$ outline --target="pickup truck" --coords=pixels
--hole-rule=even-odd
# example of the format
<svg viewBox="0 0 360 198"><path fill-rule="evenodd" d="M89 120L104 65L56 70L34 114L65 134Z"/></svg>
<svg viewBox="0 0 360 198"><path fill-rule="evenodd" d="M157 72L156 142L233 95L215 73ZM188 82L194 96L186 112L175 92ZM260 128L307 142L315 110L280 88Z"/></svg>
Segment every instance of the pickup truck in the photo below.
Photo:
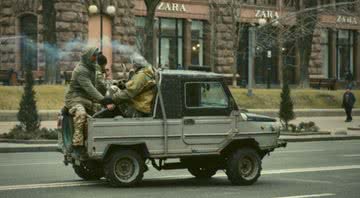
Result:
<svg viewBox="0 0 360 198"><path fill-rule="evenodd" d="M92 180L104 177L113 186L133 186L140 183L150 163L156 170L186 169L197 178L208 179L215 175L218 170L224 170L230 182L235 185L250 185L256 182L260 176L262 168L262 158L277 148L286 146L286 142L279 140L280 131L275 118L253 114L241 111L235 101L222 75L210 72L175 70L164 70L157 72L156 98L153 104L151 117L127 118L120 116L101 118L94 116L88 118L88 126L86 150L86 155L76 155L71 151L72 127L72 121L71 116L64 114L62 125L62 133L64 160L65 165L72 164L76 174L86 180Z"/></svg>

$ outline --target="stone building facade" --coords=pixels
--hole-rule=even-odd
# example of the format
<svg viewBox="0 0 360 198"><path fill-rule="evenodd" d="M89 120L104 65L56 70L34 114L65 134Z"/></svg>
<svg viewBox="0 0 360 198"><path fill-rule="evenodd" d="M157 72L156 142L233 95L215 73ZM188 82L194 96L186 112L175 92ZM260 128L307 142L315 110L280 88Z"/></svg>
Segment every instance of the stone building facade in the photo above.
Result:
<svg viewBox="0 0 360 198"><path fill-rule="evenodd" d="M154 49L155 65L175 69L186 69L190 66L208 66L214 71L230 78L235 71L239 85L247 82L249 71L249 59L254 59L254 73L252 74L256 84L264 84L270 79L271 83L279 84L282 78L281 65L291 65L290 81L296 84L299 80L299 51L294 43L289 42L265 48L261 40L264 30L258 27L259 19L264 18L269 21L290 16L296 12L295 5L304 0L256 0L238 1L241 5L232 6L228 2L238 2L229 0L164 0L157 6L155 21ZM34 70L47 72L45 51L47 40L45 35L52 31L55 35L58 58L56 68L60 71L71 70L79 60L83 44L87 44L92 40L98 45L100 36L99 25L99 12L90 14L89 5L96 5L104 15L104 36L110 39L111 43L105 46L104 53L110 58L109 66L114 78L120 77L123 65L130 66L132 62L131 50L141 54L141 47L141 42L146 31L144 27L144 18L146 14L146 8L143 0L52 0L55 14L55 28L49 30L43 19L46 14L43 9L45 0L0 0L0 69L7 69L12 68L21 73L25 63L33 66ZM350 70L356 79L360 81L360 21L358 8L350 8L350 12L341 11L334 7L329 6L330 11L319 15L316 29L314 34L311 58L309 70L310 78L336 78L343 81L346 70ZM257 27L254 57L250 57L249 50L250 31L251 27ZM35 43L36 52L27 49L23 41L24 37L31 38ZM290 18L282 21L284 26L290 26L295 24L295 18ZM319 5L333 4L343 2L336 0L318 1ZM116 9L114 14L107 14L107 8L110 4ZM241 28L240 32L233 31L236 24L240 24ZM27 59L26 52L36 58Z"/></svg>
<svg viewBox="0 0 360 198"><path fill-rule="evenodd" d="M24 65L22 53L24 53L22 43L24 38L29 37L28 32L35 31L34 46L36 49L34 53L36 65L33 70L41 72L46 72L44 50L45 46L44 37L45 30L44 29L43 0L0 0L0 40L1 44L0 51L0 65L1 69L6 69L13 68L21 75ZM55 22L56 26L53 33L56 34L56 44L57 49L54 53L58 53L58 59L56 67L63 71L73 69L76 64L80 59L82 47L86 45L89 39L89 20L92 15L88 9L90 5L96 5L100 8L100 2L96 0L53 0L53 4L56 15ZM117 8L114 16L104 16L110 19L111 23L112 38L125 45L134 45L135 41L135 29L134 24L135 20L133 12L134 4L132 0L123 0L119 1L113 0L102 0L103 13L108 5L113 5ZM120 64L130 62L126 57L122 57L121 52L113 50L113 56L112 67L115 74L118 68L121 70ZM25 24L30 21L33 29ZM34 20L25 20L33 16Z"/></svg>

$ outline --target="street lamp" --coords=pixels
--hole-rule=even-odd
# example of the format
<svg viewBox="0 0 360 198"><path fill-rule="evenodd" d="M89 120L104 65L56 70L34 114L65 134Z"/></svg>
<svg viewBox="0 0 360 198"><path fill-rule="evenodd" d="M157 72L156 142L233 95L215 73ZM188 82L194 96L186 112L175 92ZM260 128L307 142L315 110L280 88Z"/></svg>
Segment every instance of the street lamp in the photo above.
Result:
<svg viewBox="0 0 360 198"><path fill-rule="evenodd" d="M100 0L99 3L99 8L95 5L90 5L88 9L90 14L95 14L99 13L100 17L100 49L102 52L103 48L103 15L105 14L109 14L107 15L113 16L115 14L116 10L115 6L111 5L107 6L104 14L104 7L103 0Z"/></svg>

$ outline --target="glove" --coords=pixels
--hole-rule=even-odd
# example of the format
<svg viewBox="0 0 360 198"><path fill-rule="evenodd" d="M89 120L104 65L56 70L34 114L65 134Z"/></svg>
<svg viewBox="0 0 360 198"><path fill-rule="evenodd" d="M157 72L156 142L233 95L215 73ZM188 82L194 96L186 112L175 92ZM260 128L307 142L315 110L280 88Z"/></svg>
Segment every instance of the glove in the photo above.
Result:
<svg viewBox="0 0 360 198"><path fill-rule="evenodd" d="M105 106L109 104L114 104L114 102L111 97L104 97L100 102L101 104Z"/></svg>
<svg viewBox="0 0 360 198"><path fill-rule="evenodd" d="M117 86L121 89L121 90L126 89L126 81L124 80L120 80L122 81L119 81Z"/></svg>

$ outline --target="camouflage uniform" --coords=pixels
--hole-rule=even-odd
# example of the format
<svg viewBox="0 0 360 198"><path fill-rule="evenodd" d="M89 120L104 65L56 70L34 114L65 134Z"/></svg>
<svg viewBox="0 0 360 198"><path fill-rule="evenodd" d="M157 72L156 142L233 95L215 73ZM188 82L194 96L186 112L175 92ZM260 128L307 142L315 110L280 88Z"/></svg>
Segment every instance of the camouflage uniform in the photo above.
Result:
<svg viewBox="0 0 360 198"><path fill-rule="evenodd" d="M101 86L96 84L102 82L96 82L96 69L97 65L96 62L91 62L90 57L96 52L97 48L88 48L83 54L80 62L75 68L72 74L70 85L65 97L65 106L69 109L69 113L74 117L74 123L73 146L83 146L85 137L84 137L87 125L87 115L92 113L93 109L93 103L100 103L105 97L97 90L95 86Z"/></svg>
<svg viewBox="0 0 360 198"><path fill-rule="evenodd" d="M113 92L112 97L114 101L120 108L122 112L125 117L137 117L150 116L152 103L155 96L155 85L156 85L154 72L151 67L145 67L137 71L125 85L125 89L121 90L113 86Z"/></svg>

